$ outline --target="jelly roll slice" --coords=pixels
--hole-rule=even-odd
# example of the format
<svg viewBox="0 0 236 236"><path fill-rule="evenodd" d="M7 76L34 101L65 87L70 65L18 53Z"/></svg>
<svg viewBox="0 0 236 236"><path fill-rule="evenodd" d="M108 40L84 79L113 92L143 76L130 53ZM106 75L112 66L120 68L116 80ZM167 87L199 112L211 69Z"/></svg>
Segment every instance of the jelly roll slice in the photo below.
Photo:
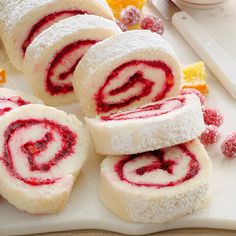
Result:
<svg viewBox="0 0 236 236"><path fill-rule="evenodd" d="M178 95L182 86L182 70L178 59L168 43L160 36L149 31L139 30L134 30L117 35L103 41L92 47L81 61L77 67L73 78L73 82L76 95L78 96L85 115L89 117L115 112L119 110L127 110L128 108L145 104L149 102L154 102L169 97Z"/></svg>
<svg viewBox="0 0 236 236"><path fill-rule="evenodd" d="M92 14L101 16L112 20L114 19L112 13L105 0L91 0L87 1L83 0L16 0L12 1L8 0L1 0L1 7L0 18L1 28L0 30L7 53L11 61L18 70L22 71L22 62L28 47L37 35L55 23L72 16L83 14Z"/></svg>
<svg viewBox="0 0 236 236"><path fill-rule="evenodd" d="M89 143L89 138L86 131L74 115L68 115L62 111L49 107L41 105L27 105L11 111L2 117L0 124L0 194L10 203L21 210L36 214L45 214L54 213L62 210L66 203L74 182L79 174L80 170L88 155Z"/></svg>
<svg viewBox="0 0 236 236"><path fill-rule="evenodd" d="M132 222L151 223L155 223L169 221L192 212L204 206L207 202L210 196L210 190L209 183L212 169L211 162L205 150L198 140L164 149L139 154L107 157L103 162L101 166L100 194L102 200L107 207L117 215L122 218Z"/></svg>
<svg viewBox="0 0 236 236"><path fill-rule="evenodd" d="M42 104L42 101L38 99L32 95L24 93L19 91L15 91L10 89L4 88L0 88L0 117L4 115L8 112L19 107L30 104Z"/></svg>
<svg viewBox="0 0 236 236"><path fill-rule="evenodd" d="M43 100L46 104L53 105L60 105L75 102L77 99L73 91L72 78L75 68L89 48L98 42L115 34L121 33L120 28L113 21L97 16L81 15L66 19L52 26L48 29L40 34L27 49L24 62L24 72L35 94Z"/></svg>
<svg viewBox="0 0 236 236"><path fill-rule="evenodd" d="M192 94L168 98L168 99L138 107L131 109L125 112L119 112L95 118L86 119L90 133L98 153L109 155L113 155L134 154L158 149L173 146L182 143L190 141L196 138L203 132L205 127L203 117L201 104L199 99L196 95Z"/></svg>

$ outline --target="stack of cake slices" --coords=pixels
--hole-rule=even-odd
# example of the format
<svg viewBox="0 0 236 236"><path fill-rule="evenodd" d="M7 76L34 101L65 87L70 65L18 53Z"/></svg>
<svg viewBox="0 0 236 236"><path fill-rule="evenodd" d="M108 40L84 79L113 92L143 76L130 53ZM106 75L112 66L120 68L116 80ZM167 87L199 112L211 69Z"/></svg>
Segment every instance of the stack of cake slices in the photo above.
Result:
<svg viewBox="0 0 236 236"><path fill-rule="evenodd" d="M101 163L100 196L105 205L121 218L134 222L151 223L168 221L189 213L204 206L210 195L210 188L209 183L211 171L211 162L203 146L197 139L204 129L202 109L199 97L194 94L179 95L182 85L182 79L181 66L176 56L167 42L157 34L146 31L131 31L107 39L91 48L76 68L73 82L75 92L79 98L81 106L84 112L90 133L97 152L108 157Z"/></svg>
<svg viewBox="0 0 236 236"><path fill-rule="evenodd" d="M63 209L80 170L88 155L90 140L84 127L74 116L41 104L41 100L48 105L56 106L79 101L87 122L88 128L97 152L107 156L101 165L100 196L105 205L121 218L134 222L151 223L168 221L191 212L204 206L210 195L211 162L204 148L197 139L204 129L204 124L200 99L194 94L180 95L182 88L182 69L178 59L168 43L160 36L149 31L136 30L123 33L114 21L112 13L104 0L85 1L81 0L17 0L13 1L3 0L0 16L0 33L10 60L16 68L24 73L34 93L40 100L22 93L4 89L0 91L0 194L16 207L27 212L39 214L55 213Z"/></svg>
<svg viewBox="0 0 236 236"><path fill-rule="evenodd" d="M0 22L1 26L0 29L0 33L9 58L13 64L18 70L22 71L24 57L28 47L38 35L56 23L77 15L85 15L87 14L100 16L114 21L113 15L105 0L94 0L90 1L78 0L75 1L71 0L16 0L12 1L6 0L1 0ZM71 30L65 27L64 31L69 31Z"/></svg>
<svg viewBox="0 0 236 236"><path fill-rule="evenodd" d="M115 34L120 34L121 30L116 24L112 13L105 0L94 0L90 1L78 0L74 1L68 0L2 0L0 15L0 34L10 60L15 67L24 73L35 94L38 98L20 92L7 89L0 89L0 195L19 209L36 214L46 214L58 212L64 208L74 183L88 155L90 140L88 133L79 120L73 115L69 115L54 108L43 105L43 102L49 105L60 105L74 102L78 100L73 92L72 79L75 68L89 48L95 44Z"/></svg>
<svg viewBox="0 0 236 236"><path fill-rule="evenodd" d="M61 105L78 102L73 90L72 79L75 68L89 48L95 44L115 34L120 34L122 31L114 21L113 15L105 0L94 0L90 1L78 0L23 0L7 1L3 0L0 16L0 34L10 60L17 69L23 72L31 87L35 95L45 102L45 104L53 106Z"/></svg>

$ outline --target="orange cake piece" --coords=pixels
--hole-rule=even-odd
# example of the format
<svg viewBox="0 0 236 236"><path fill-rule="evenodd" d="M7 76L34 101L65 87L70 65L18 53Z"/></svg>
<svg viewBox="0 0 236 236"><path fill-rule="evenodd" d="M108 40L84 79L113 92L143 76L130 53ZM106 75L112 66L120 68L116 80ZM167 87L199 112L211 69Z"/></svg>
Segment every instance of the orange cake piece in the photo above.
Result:
<svg viewBox="0 0 236 236"><path fill-rule="evenodd" d="M147 0L107 0L107 2L112 10L115 17L116 18L118 19L120 16L121 11L125 8L130 5L132 5L136 7L141 10L146 1Z"/></svg>
<svg viewBox="0 0 236 236"><path fill-rule="evenodd" d="M206 94L208 93L208 86L206 82L207 77L206 70L203 60L193 64L188 65L187 67L183 69L184 79L184 88L193 88L199 90L201 93Z"/></svg>
<svg viewBox="0 0 236 236"><path fill-rule="evenodd" d="M5 83L6 81L6 71L4 69L0 69L0 85Z"/></svg>

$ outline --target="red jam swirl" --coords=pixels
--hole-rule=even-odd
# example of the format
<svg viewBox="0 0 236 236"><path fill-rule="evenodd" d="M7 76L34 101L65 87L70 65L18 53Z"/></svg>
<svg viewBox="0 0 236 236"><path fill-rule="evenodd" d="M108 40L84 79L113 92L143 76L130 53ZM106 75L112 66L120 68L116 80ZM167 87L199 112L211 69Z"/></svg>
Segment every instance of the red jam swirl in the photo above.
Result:
<svg viewBox="0 0 236 236"><path fill-rule="evenodd" d="M127 156L121 160L114 166L114 170L117 174L120 180L135 186L140 187L152 187L160 189L166 187L172 187L180 184L189 180L198 174L200 169L200 165L194 154L190 150L189 152L188 148L183 144L176 146L184 155L184 156L190 160L186 172L185 176L184 176L178 180L169 182L164 184L155 183L141 182L136 181L136 182L130 180L125 176L124 171L125 166L130 165L135 161L140 158L146 155L151 156L156 159L150 165L144 166L135 170L131 173L138 176L142 176L150 172L161 170L166 171L168 174L173 175L175 166L179 164L177 159L170 160L165 158L165 149L139 154Z"/></svg>
<svg viewBox="0 0 236 236"><path fill-rule="evenodd" d="M89 49L88 48L98 42L94 40L80 40L64 47L61 51L57 53L55 57L50 64L50 65L47 72L46 79L46 90L52 95L65 94L73 91L73 86L71 81L65 82L64 81L68 79L73 73L77 65L82 58L84 54L82 55L77 55L80 57L74 59L71 66L65 71L58 75L57 82L53 82L52 78L56 73L57 68L62 64L66 57L79 50L83 50L85 48Z"/></svg>
<svg viewBox="0 0 236 236"><path fill-rule="evenodd" d="M154 86L158 86L161 87L161 91L152 98L151 101L155 102L164 98L169 91L170 91L174 84L174 76L170 68L164 62L160 61L151 61L139 60L135 60L123 64L117 68L109 75L104 84L100 87L98 92L95 96L96 106L98 113L102 113L109 112L115 109L119 109L125 107L150 95L152 91ZM112 90L108 93L110 97L115 96L121 95L123 93L127 92L136 87L141 88L137 94L129 96L116 102L106 102L107 96L105 92L108 86L113 82L119 78L123 71L129 67L134 68L141 65L152 70L162 70L165 75L165 80L163 84L157 84L162 82L160 81L156 81L155 83L147 78L145 78L144 74L141 70L134 73L131 77L127 78L125 83L119 87Z"/></svg>
<svg viewBox="0 0 236 236"><path fill-rule="evenodd" d="M148 105L136 108L126 112L116 113L111 114L106 116L102 116L100 120L107 121L120 121L124 120L141 119L145 119L153 117L161 116L174 111L181 108L185 105L185 97L179 97L177 98L172 98L165 101L163 101ZM170 106L166 108L166 105L170 105Z"/></svg>
<svg viewBox="0 0 236 236"><path fill-rule="evenodd" d="M8 98L0 98L0 104L3 104L8 103L5 107L1 108L0 109L0 116L2 116L6 113L12 110L14 108L9 105L12 104L13 106L17 106L19 107L25 105L30 104L29 102L25 101L20 97L16 96Z"/></svg>
<svg viewBox="0 0 236 236"><path fill-rule="evenodd" d="M73 133L70 129L57 123L56 122L44 119L43 120L31 119L25 120L18 120L9 125L4 134L4 139L3 156L2 158L3 164L11 176L29 185L34 186L50 185L54 183L61 178L48 178L44 179L37 177L23 177L18 171L15 167L13 158L20 158L25 157L29 165L29 171L33 173L47 173L54 167L62 160L68 158L73 154L76 143L76 139L77 135ZM41 139L34 142L30 140L21 146L22 156L17 157L13 157L10 147L10 143L12 138L16 135L18 135L21 130L29 129L37 125L41 125L49 130ZM37 164L37 156L42 152L48 149L48 145L54 141L54 135L55 133L61 137L61 148L55 153L53 158L46 163Z"/></svg>
<svg viewBox="0 0 236 236"><path fill-rule="evenodd" d="M25 40L22 45L22 51L24 56L25 54L25 53L28 47L32 42L40 33L48 28L55 23L67 18L73 16L81 14L85 14L87 12L80 10L64 10L66 11L61 11L52 13L44 17L35 24L34 24Z"/></svg>

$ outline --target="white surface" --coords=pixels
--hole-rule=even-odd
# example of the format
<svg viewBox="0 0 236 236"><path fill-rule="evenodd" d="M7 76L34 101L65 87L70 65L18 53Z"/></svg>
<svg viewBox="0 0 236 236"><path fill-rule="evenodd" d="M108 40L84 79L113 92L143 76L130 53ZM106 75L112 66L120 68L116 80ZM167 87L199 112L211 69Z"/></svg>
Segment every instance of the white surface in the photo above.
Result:
<svg viewBox="0 0 236 236"><path fill-rule="evenodd" d="M183 0L181 1L186 2L194 4L204 4L202 5L211 4L216 4L220 2L224 2L226 0Z"/></svg>
<svg viewBox="0 0 236 236"><path fill-rule="evenodd" d="M217 145L211 147L209 154L213 162L213 178L212 182L213 190L213 198L209 205L204 209L175 221L162 224L132 224L122 220L117 217L104 207L98 197L97 187L100 158L91 152L91 156L81 174L70 198L67 206L65 210L59 214L48 216L32 216L17 210L8 204L5 200L0 198L0 235L12 235L27 234L52 231L58 231L74 229L104 229L129 234L138 235L161 231L167 229L191 227L200 227L217 228L236 229L236 206L235 202L236 196L236 160L231 161L223 159L218 150ZM235 120L236 114L236 103L218 82L214 78L209 72L209 80L210 92L207 103L221 109L225 116L225 122L222 130L224 134L236 130L236 124ZM183 64L187 64L199 60L186 43L171 26L166 23L167 33L166 31L165 36L174 48L180 59ZM7 86L15 89L17 88L25 91L29 91L27 86L17 73L11 72L8 77L8 82ZM64 107L64 111L80 113L77 105ZM10 66L4 61L4 55L0 48L0 65L10 69Z"/></svg>
<svg viewBox="0 0 236 236"><path fill-rule="evenodd" d="M173 24L179 32L186 40L192 47L202 60L204 60L206 64L211 70L222 84L236 100L236 85L235 74L236 62L216 43L214 39L193 20L190 15L183 11L175 14L172 19Z"/></svg>
<svg viewBox="0 0 236 236"><path fill-rule="evenodd" d="M226 53L236 61L236 47L234 46L236 41L236 30L235 26L236 18L236 0L229 0L224 4L220 7L212 9L204 10L193 9L183 5L182 4L181 8L194 18L197 23L205 30L210 34L210 35Z"/></svg>
<svg viewBox="0 0 236 236"><path fill-rule="evenodd" d="M203 9L208 9L217 7L224 3L224 2L228 0L178 0L184 3L186 5L192 8Z"/></svg>

